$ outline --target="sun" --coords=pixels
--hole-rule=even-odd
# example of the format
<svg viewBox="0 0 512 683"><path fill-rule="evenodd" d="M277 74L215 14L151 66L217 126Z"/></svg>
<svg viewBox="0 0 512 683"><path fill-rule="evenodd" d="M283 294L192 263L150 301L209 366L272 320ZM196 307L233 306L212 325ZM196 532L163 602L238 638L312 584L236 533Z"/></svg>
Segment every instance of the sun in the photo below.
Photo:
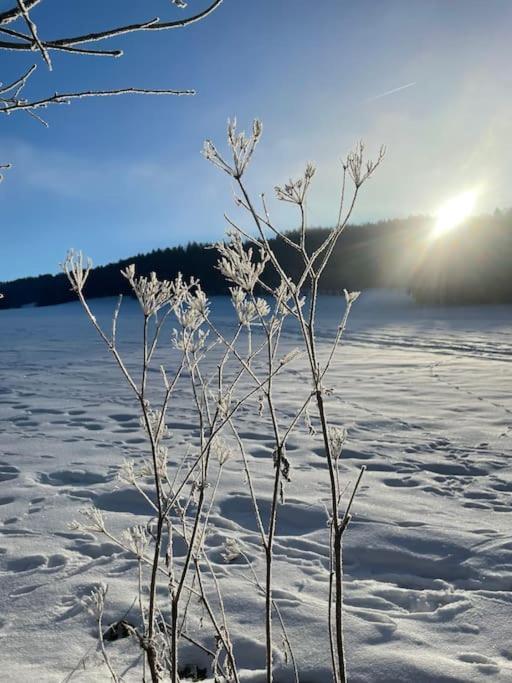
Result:
<svg viewBox="0 0 512 683"><path fill-rule="evenodd" d="M470 190L456 196L445 202L438 210L436 214L437 219L432 234L433 237L438 237L445 233L450 231L460 225L473 211L476 202L477 194L477 190Z"/></svg>

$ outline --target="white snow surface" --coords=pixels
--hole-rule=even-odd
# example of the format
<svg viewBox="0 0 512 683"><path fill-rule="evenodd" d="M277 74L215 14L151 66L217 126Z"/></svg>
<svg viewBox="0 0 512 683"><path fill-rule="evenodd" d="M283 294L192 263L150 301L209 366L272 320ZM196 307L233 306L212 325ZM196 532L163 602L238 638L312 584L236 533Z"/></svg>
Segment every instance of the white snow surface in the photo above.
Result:
<svg viewBox="0 0 512 683"><path fill-rule="evenodd" d="M349 430L341 470L348 485L363 463L368 469L353 508L354 517L345 535L345 625L349 679L353 683L512 682L512 306L433 308L416 306L403 292L368 291L358 300L327 384L333 391L327 405L332 422ZM116 531L145 519L147 504L115 479L123 457L139 458L145 446L134 403L112 359L76 303L48 308L1 311L2 349L0 356L0 681L62 681L80 664L69 681L109 681L109 677L97 650L92 621L77 602L102 580L109 585L106 621L123 618L136 596L135 562L110 542L68 529L68 525L91 502L104 511L109 525ZM298 662L301 683L330 682L326 611L328 576L326 505L329 499L321 442L301 425L290 441L291 479L279 515L275 570L275 592ZM246 564L222 559L221 550L226 538L236 538L262 579L264 563L240 460L227 462L212 517L207 551L219 575L243 681L264 681L263 598L249 583ZM269 423L249 410L238 415L263 512L267 513L273 470ZM300 406L308 386L305 359L294 360L281 383L280 415L284 419ZM123 351L134 365L140 358L140 315L135 301L124 302L119 330ZM183 387L168 412L174 447L186 448L191 413L188 392ZM343 297L322 297L317 333L325 352L343 309ZM134 642L124 638L106 645L117 663L129 664ZM276 627L276 683L292 681ZM226 330L232 317L228 299L214 301L214 314ZM111 299L90 302L99 319L106 323L116 303ZM291 328L283 336L283 355L299 342ZM134 669L120 669L126 681L140 680ZM182 655L194 664L197 650L184 648ZM204 641L214 648L209 629L204 628Z"/></svg>

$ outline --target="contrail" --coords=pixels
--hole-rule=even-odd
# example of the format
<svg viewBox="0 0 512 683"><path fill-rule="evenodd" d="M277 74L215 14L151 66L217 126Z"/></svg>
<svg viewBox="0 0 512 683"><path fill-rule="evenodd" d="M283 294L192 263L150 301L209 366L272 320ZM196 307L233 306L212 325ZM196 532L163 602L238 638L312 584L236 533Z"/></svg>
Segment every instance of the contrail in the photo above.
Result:
<svg viewBox="0 0 512 683"><path fill-rule="evenodd" d="M416 82L412 82L402 86L392 89L372 97L366 100L368 102L376 100L398 92L407 89L416 85Z"/></svg>

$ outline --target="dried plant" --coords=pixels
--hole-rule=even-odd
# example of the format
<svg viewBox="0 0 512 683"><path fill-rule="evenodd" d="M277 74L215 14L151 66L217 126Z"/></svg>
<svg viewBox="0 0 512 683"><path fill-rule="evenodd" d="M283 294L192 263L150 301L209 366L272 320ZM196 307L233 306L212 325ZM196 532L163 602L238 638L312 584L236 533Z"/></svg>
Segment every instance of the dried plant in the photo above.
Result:
<svg viewBox="0 0 512 683"><path fill-rule="evenodd" d="M227 564L243 557L249 564L252 586L264 601L267 682L273 681L274 615L280 628L287 657L298 682L299 670L282 615L274 598L273 578L275 541L280 507L286 504L286 491L296 464L286 448L291 435L305 425L312 438L316 436L322 444L329 497L327 553L330 561L329 586L326 614L330 637L333 681L343 683L347 680L343 626L343 585L342 540L351 518L351 509L364 472L362 467L353 487L342 481L340 466L347 431L331 422L326 379L359 292L340 292L344 311L326 353L322 354L315 334L320 279L335 245L346 226L360 188L383 159L382 149L375 162L365 162L362 144L343 162L340 207L336 226L313 253L306 248L306 203L315 168L309 163L302 178L276 188L276 198L298 206L301 224L298 243L272 223L265 203L259 213L246 188L244 176L262 132L261 123L255 122L250 136L237 132L235 122L228 122L228 143L232 159L228 163L211 142L205 144L205 157L235 180L238 193L237 203L253 220L256 235L251 235L231 220L227 241L216 245L219 253L218 267L227 280L236 323L230 336L216 324L208 298L195 278L187 282L178 274L174 280L161 282L155 274L139 276L131 265L123 273L140 305L142 357L139 379L132 373L118 347L116 335L121 299L114 313L111 333L102 328L88 305L84 289L92 264L79 253L70 252L62 266L88 317L114 358L134 395L148 442L149 456L141 466L127 459L118 474L122 482L135 488L153 511L145 524L136 524L117 537L99 511L90 508L77 528L104 535L137 558L140 623L132 632L143 651L152 681L179 680L178 644L181 638L198 646L211 657L212 673L216 681L239 681L234 635L230 629L220 583L209 555L208 540L212 514L226 464L240 464L253 507L264 563L264 578L259 578L237 538L227 537L221 554ZM240 415L242 409L258 415L261 428L274 445L267 465L270 496L254 478ZM192 413L186 449L174 445L166 424L178 385L187 385ZM299 408L289 415L276 388L279 382L289 382L288 367L305 356L307 372L298 390L303 392ZM301 255L302 271L294 278L285 270L268 239L275 234ZM150 373L157 347L162 347L162 328L173 319L171 368L160 366L160 374ZM209 624L216 644L213 649L187 628L198 602ZM289 321L297 327L301 346L281 353L282 330ZM273 288L266 277L269 267L278 275L280 284ZM353 181L352 196L345 208L346 177ZM262 513L262 499L271 497L268 520ZM185 545L184 555L177 557L174 549L177 538ZM167 586L167 597L163 603L158 587ZM162 386L154 386L151 379L159 377Z"/></svg>
<svg viewBox="0 0 512 683"><path fill-rule="evenodd" d="M270 317L268 308L251 318L258 320L266 338L267 362L265 369L266 382L262 390L268 409L274 441L274 478L270 518L267 529L263 528L254 487L250 487L266 557L266 622L267 680L272 681L272 572L273 550L279 501L284 500L284 483L289 480L292 465L286 453L286 442L301 417L309 408L311 401L315 403L320 424L331 496L330 525L330 553L331 571L328 615L334 681L347 680L343 631L343 607L342 538L350 519L350 510L363 473L362 469L347 504L343 507L339 465L345 434L329 424L325 379L344 331L350 310L358 296L357 292L344 292L346 307L326 361L322 366L315 334L315 327L320 279L337 241L347 225L361 186L373 173L383 159L385 151L382 147L375 161L365 161L364 146L361 142L343 163L340 204L336 226L322 244L311 254L306 247L306 200L316 168L309 163L302 178L274 188L277 199L297 205L300 215L300 242L296 243L272 223L264 198L261 213L256 209L245 185L244 175L262 131L261 123L254 121L252 137L236 133L236 124L228 122L228 142L233 161L227 162L211 141L205 144L205 157L234 178L239 194L236 201L250 216L256 230L255 237L230 220L232 243L221 247L221 268L223 273L242 288L242 284L233 278L232 273L246 271L252 259L251 248L242 246L242 238L261 251L260 267L250 267L254 277L245 289L252 297L254 312L260 304L253 294L256 284L275 301L275 309ZM305 351L309 360L310 389L299 412L285 425L279 420L273 382L281 329L286 315L292 315L298 322ZM293 280L279 261L269 242L269 234L277 236L299 253L303 263L302 275ZM266 263L270 263L282 280L278 291L272 290L265 281L263 273ZM351 178L354 187L351 199L345 209L345 192L347 175ZM245 301L238 290L232 291L233 302L238 314ZM244 457L249 481L251 476ZM239 440L242 453L244 444ZM307 306L303 294L307 294Z"/></svg>

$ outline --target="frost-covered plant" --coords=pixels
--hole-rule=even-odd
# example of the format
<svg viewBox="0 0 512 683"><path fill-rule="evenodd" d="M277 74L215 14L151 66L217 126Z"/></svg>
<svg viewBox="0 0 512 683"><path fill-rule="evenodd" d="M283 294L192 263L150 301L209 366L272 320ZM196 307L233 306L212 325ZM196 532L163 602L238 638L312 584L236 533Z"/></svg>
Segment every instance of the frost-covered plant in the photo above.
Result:
<svg viewBox="0 0 512 683"><path fill-rule="evenodd" d="M341 482L340 463L347 432L331 423L327 377L358 292L341 292L344 311L326 354L321 354L315 331L320 280L336 243L345 228L362 184L370 177L385 153L381 150L375 162L365 162L361 143L342 165L341 201L336 226L313 252L306 247L306 200L316 169L309 163L302 177L275 188L277 199L297 206L301 220L298 242L273 224L264 198L259 211L247 191L244 177L263 129L255 120L250 136L237 132L235 121L228 123L228 143L232 157L228 162L210 141L205 143L204 156L234 179L237 190L236 204L249 215L255 225L255 235L247 232L231 220L227 240L216 245L219 255L218 267L229 283L235 323L230 337L215 325L209 300L196 279L186 280L179 274L172 280L160 280L156 274L138 275L132 265L122 272L141 307L141 375L131 372L117 345L117 323L122 299L114 312L111 332L106 332L96 319L85 297L84 289L92 264L79 253L71 252L62 266L87 315L116 361L134 395L149 447L149 457L141 464L126 459L118 475L125 485L134 486L153 512L144 524L136 524L117 537L99 510L89 508L75 528L103 535L137 559L140 623L131 632L143 651L152 681L179 680L178 642L183 638L209 654L214 681L239 681L235 649L219 580L207 550L213 509L226 464L240 463L253 506L266 572L261 580L237 538L226 537L221 555L226 563L247 561L256 593L264 597L267 682L273 681L274 615L278 621L287 657L299 682L298 666L273 591L274 549L279 508L286 503L286 488L293 475L294 460L287 451L288 438L305 423L311 437L317 437L322 444L330 502L328 511L330 572L327 612L334 683L346 682L342 592L342 539L350 519L350 511L363 474L363 467L346 501L347 482ZM265 522L260 502L269 496L257 489L247 453L246 437L239 424L240 410L253 411L274 447L269 463L270 513ZM299 357L305 357L308 371L299 389L304 393L296 411L283 410L276 384ZM185 448L174 443L166 423L178 386L187 386L191 412ZM294 277L286 270L272 247L271 236L276 236L299 254L303 269ZM188 630L198 609L209 624L215 643L213 650ZM292 322L299 330L300 346L285 353L280 350L283 328ZM157 348L162 348L168 338L172 367L160 366L160 373L151 373ZM352 179L353 195L345 208L346 179ZM266 275L270 268L280 283L272 286ZM162 336L162 329L173 320L171 336ZM175 551L176 541L186 548L178 557Z"/></svg>
<svg viewBox="0 0 512 683"><path fill-rule="evenodd" d="M107 333L93 314L85 297L84 288L91 270L91 262L80 253L70 251L62 266L88 317L114 357L136 400L149 447L149 456L141 465L127 459L120 468L119 479L137 490L153 512L146 524L132 526L119 535L113 533L100 510L94 507L83 510L83 521L71 523L74 530L103 535L136 558L138 566L138 600L140 612L140 624L132 629L132 634L143 650L152 681L170 680L178 682L178 643L181 637L206 649L187 633L187 617L198 600L211 625L216 646L211 666L218 680L235 681L239 680L227 619L222 607L220 615L214 612L207 589L212 580L218 594L218 584L213 567L204 550L212 508L225 464L233 455L232 445L222 435L233 415L261 386L235 391L243 375L236 359L236 367L229 372L229 360L235 355L234 346L240 332L240 326L231 340L222 337L224 349L219 346L219 340L209 343L210 303L195 278L186 282L180 274L171 281L160 281L153 272L149 277L137 275L132 265L121 273L128 281L142 313L141 340L143 350L140 376L130 370L119 350L117 340L117 326L122 298L114 312L111 331ZM188 383L194 411L189 437L189 449L175 448L166 421L166 416L179 382ZM164 326L172 317L175 321L171 337L176 359L172 372L160 365L159 375L163 389L150 383L150 374ZM214 352L218 346L219 365L212 376L207 376L201 364L205 356ZM177 541L184 543L187 552L178 558L173 550ZM158 587L167 586L167 599L159 598ZM112 662L105 660L113 676ZM218 390L211 390L214 379ZM252 362L249 354L245 362Z"/></svg>
<svg viewBox="0 0 512 683"><path fill-rule="evenodd" d="M106 665L115 683L120 680L113 667L105 647L103 627L103 619L105 603L108 587L104 584L100 584L87 595L81 599L81 606L96 620L98 631L98 638L102 654Z"/></svg>
<svg viewBox="0 0 512 683"><path fill-rule="evenodd" d="M264 528L242 443L239 439L266 559L266 624L267 680L272 681L272 560L279 501L284 501L284 486L289 479L292 466L286 451L286 443L301 417L305 417L311 433L310 404L314 403L319 420L330 490L330 561L329 622L333 675L335 681L347 681L343 632L342 579L342 537L350 520L350 509L364 469L360 473L348 502L343 505L339 466L345 435L344 431L330 425L326 394L325 379L344 331L351 308L358 296L358 292L344 292L345 308L326 361L322 361L315 333L315 327L320 279L334 248L350 217L361 186L372 174L383 159L384 149L380 150L375 162L364 159L364 146L361 142L346 158L342 165L341 196L336 226L313 253L306 248L306 200L315 172L314 164L308 163L302 177L275 188L276 199L298 206L300 218L299 242L295 241L273 224L263 194L261 200L261 210L257 209L246 188L244 175L262 131L261 123L254 121L251 137L236 133L236 123L228 122L228 142L233 162L227 161L210 141L205 144L205 157L233 177L238 191L236 202L252 219L256 235L249 233L229 218L231 243L219 245L221 256L219 267L228 279L239 286L230 292L240 323L249 326L257 322L265 340L266 352L261 408L266 402L274 445L272 498L269 525ZM310 371L309 390L299 411L285 423L278 416L278 404L273 384L276 369L292 359L278 360L279 340L284 321L289 316L297 320ZM301 274L294 279L287 271L272 248L269 236L277 237L298 253L303 265ZM280 278L280 286L273 290L264 278L264 271L268 262ZM256 287L266 293L273 302L273 311L268 304L265 308L254 294ZM354 190L345 209L347 175L352 180ZM252 262L252 248L258 248L260 255L259 269ZM244 283L239 273L247 273L251 276ZM255 381L260 377L249 367Z"/></svg>

